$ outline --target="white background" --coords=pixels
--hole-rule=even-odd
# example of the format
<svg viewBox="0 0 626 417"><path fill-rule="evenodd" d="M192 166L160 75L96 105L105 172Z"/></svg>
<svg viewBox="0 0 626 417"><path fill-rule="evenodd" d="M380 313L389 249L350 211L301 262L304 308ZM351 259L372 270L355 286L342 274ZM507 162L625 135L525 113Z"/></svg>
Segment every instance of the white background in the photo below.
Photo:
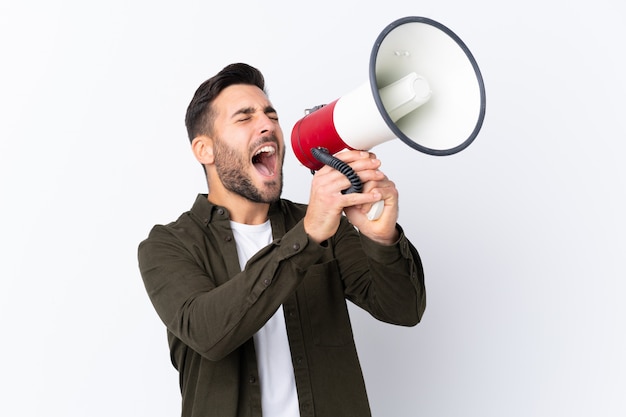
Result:
<svg viewBox="0 0 626 417"><path fill-rule="evenodd" d="M307 107L331 101L366 81L370 50L379 32L401 16L425 16L447 25L469 46L481 69L487 90L487 114L481 134L467 150L445 158L416 153L397 139L374 148L401 193L401 224L422 254L427 279L428 308L421 324L409 329L385 325L352 308L353 323L375 417L538 416L626 416L625 197L626 8L619 0L498 2L494 0L356 1L150 1L110 0L106 2L0 0L0 186L2 225L0 233L0 416L177 416L180 410L177 374L170 364L164 330L145 293L136 262L136 247L155 223L169 222L190 207L197 193L206 191L202 170L190 153L183 120L186 107L197 85L229 63L241 60L262 69L286 136ZM306 203L311 174L288 153L284 197Z"/></svg>

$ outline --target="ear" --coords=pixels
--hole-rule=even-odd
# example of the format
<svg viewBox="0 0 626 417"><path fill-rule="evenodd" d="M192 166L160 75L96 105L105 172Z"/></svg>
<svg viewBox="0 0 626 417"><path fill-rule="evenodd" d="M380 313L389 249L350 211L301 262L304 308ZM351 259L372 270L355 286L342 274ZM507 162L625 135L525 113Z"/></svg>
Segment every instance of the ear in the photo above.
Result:
<svg viewBox="0 0 626 417"><path fill-rule="evenodd" d="M208 165L213 164L214 160L213 145L213 140L205 135L200 135L193 139L192 144L191 142L192 151L196 159L203 165Z"/></svg>

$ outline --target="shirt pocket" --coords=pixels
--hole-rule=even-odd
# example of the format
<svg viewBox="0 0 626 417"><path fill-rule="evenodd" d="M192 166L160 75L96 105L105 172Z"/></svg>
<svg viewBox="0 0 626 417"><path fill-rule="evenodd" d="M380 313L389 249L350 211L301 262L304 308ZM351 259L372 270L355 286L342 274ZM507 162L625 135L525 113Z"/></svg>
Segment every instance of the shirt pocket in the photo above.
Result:
<svg viewBox="0 0 626 417"><path fill-rule="evenodd" d="M344 289L336 260L327 262L310 267L303 283L306 297L306 302L313 340L314 344L320 346L343 346L352 343L353 335L344 293Z"/></svg>

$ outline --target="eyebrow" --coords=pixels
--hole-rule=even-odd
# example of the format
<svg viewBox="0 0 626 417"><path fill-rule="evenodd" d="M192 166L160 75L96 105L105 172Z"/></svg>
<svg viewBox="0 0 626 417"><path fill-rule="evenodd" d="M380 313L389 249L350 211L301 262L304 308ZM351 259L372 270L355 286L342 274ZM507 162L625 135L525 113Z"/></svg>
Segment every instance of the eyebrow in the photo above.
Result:
<svg viewBox="0 0 626 417"><path fill-rule="evenodd" d="M253 114L256 110L257 109L251 106L249 107L245 107L238 110L231 116L233 118L238 116L239 115L248 115ZM277 111L271 106L266 106L263 110L265 114L272 113L277 113Z"/></svg>

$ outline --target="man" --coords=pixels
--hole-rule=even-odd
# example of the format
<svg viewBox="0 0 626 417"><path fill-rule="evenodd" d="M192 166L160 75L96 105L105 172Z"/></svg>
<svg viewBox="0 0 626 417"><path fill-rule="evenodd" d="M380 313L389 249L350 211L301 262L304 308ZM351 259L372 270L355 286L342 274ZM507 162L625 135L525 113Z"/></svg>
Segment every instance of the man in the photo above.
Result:
<svg viewBox="0 0 626 417"><path fill-rule="evenodd" d="M231 64L198 88L187 110L186 123L194 155L205 169L209 192L198 196L192 208L169 225L156 225L138 250L139 265L149 297L167 328L172 363L179 372L183 417L370 416L370 411L347 310L346 299L369 311L376 319L411 327L420 321L426 303L420 258L397 224L398 194L394 184L379 170L380 162L370 152L342 151L336 156L350 165L363 181L363 193L342 194L351 184L343 174L326 166L313 175L309 205L297 204L281 198L285 145L277 114L264 91L264 78L258 70L246 64ZM376 221L367 220L367 209L378 200L384 200L383 215Z"/></svg>

